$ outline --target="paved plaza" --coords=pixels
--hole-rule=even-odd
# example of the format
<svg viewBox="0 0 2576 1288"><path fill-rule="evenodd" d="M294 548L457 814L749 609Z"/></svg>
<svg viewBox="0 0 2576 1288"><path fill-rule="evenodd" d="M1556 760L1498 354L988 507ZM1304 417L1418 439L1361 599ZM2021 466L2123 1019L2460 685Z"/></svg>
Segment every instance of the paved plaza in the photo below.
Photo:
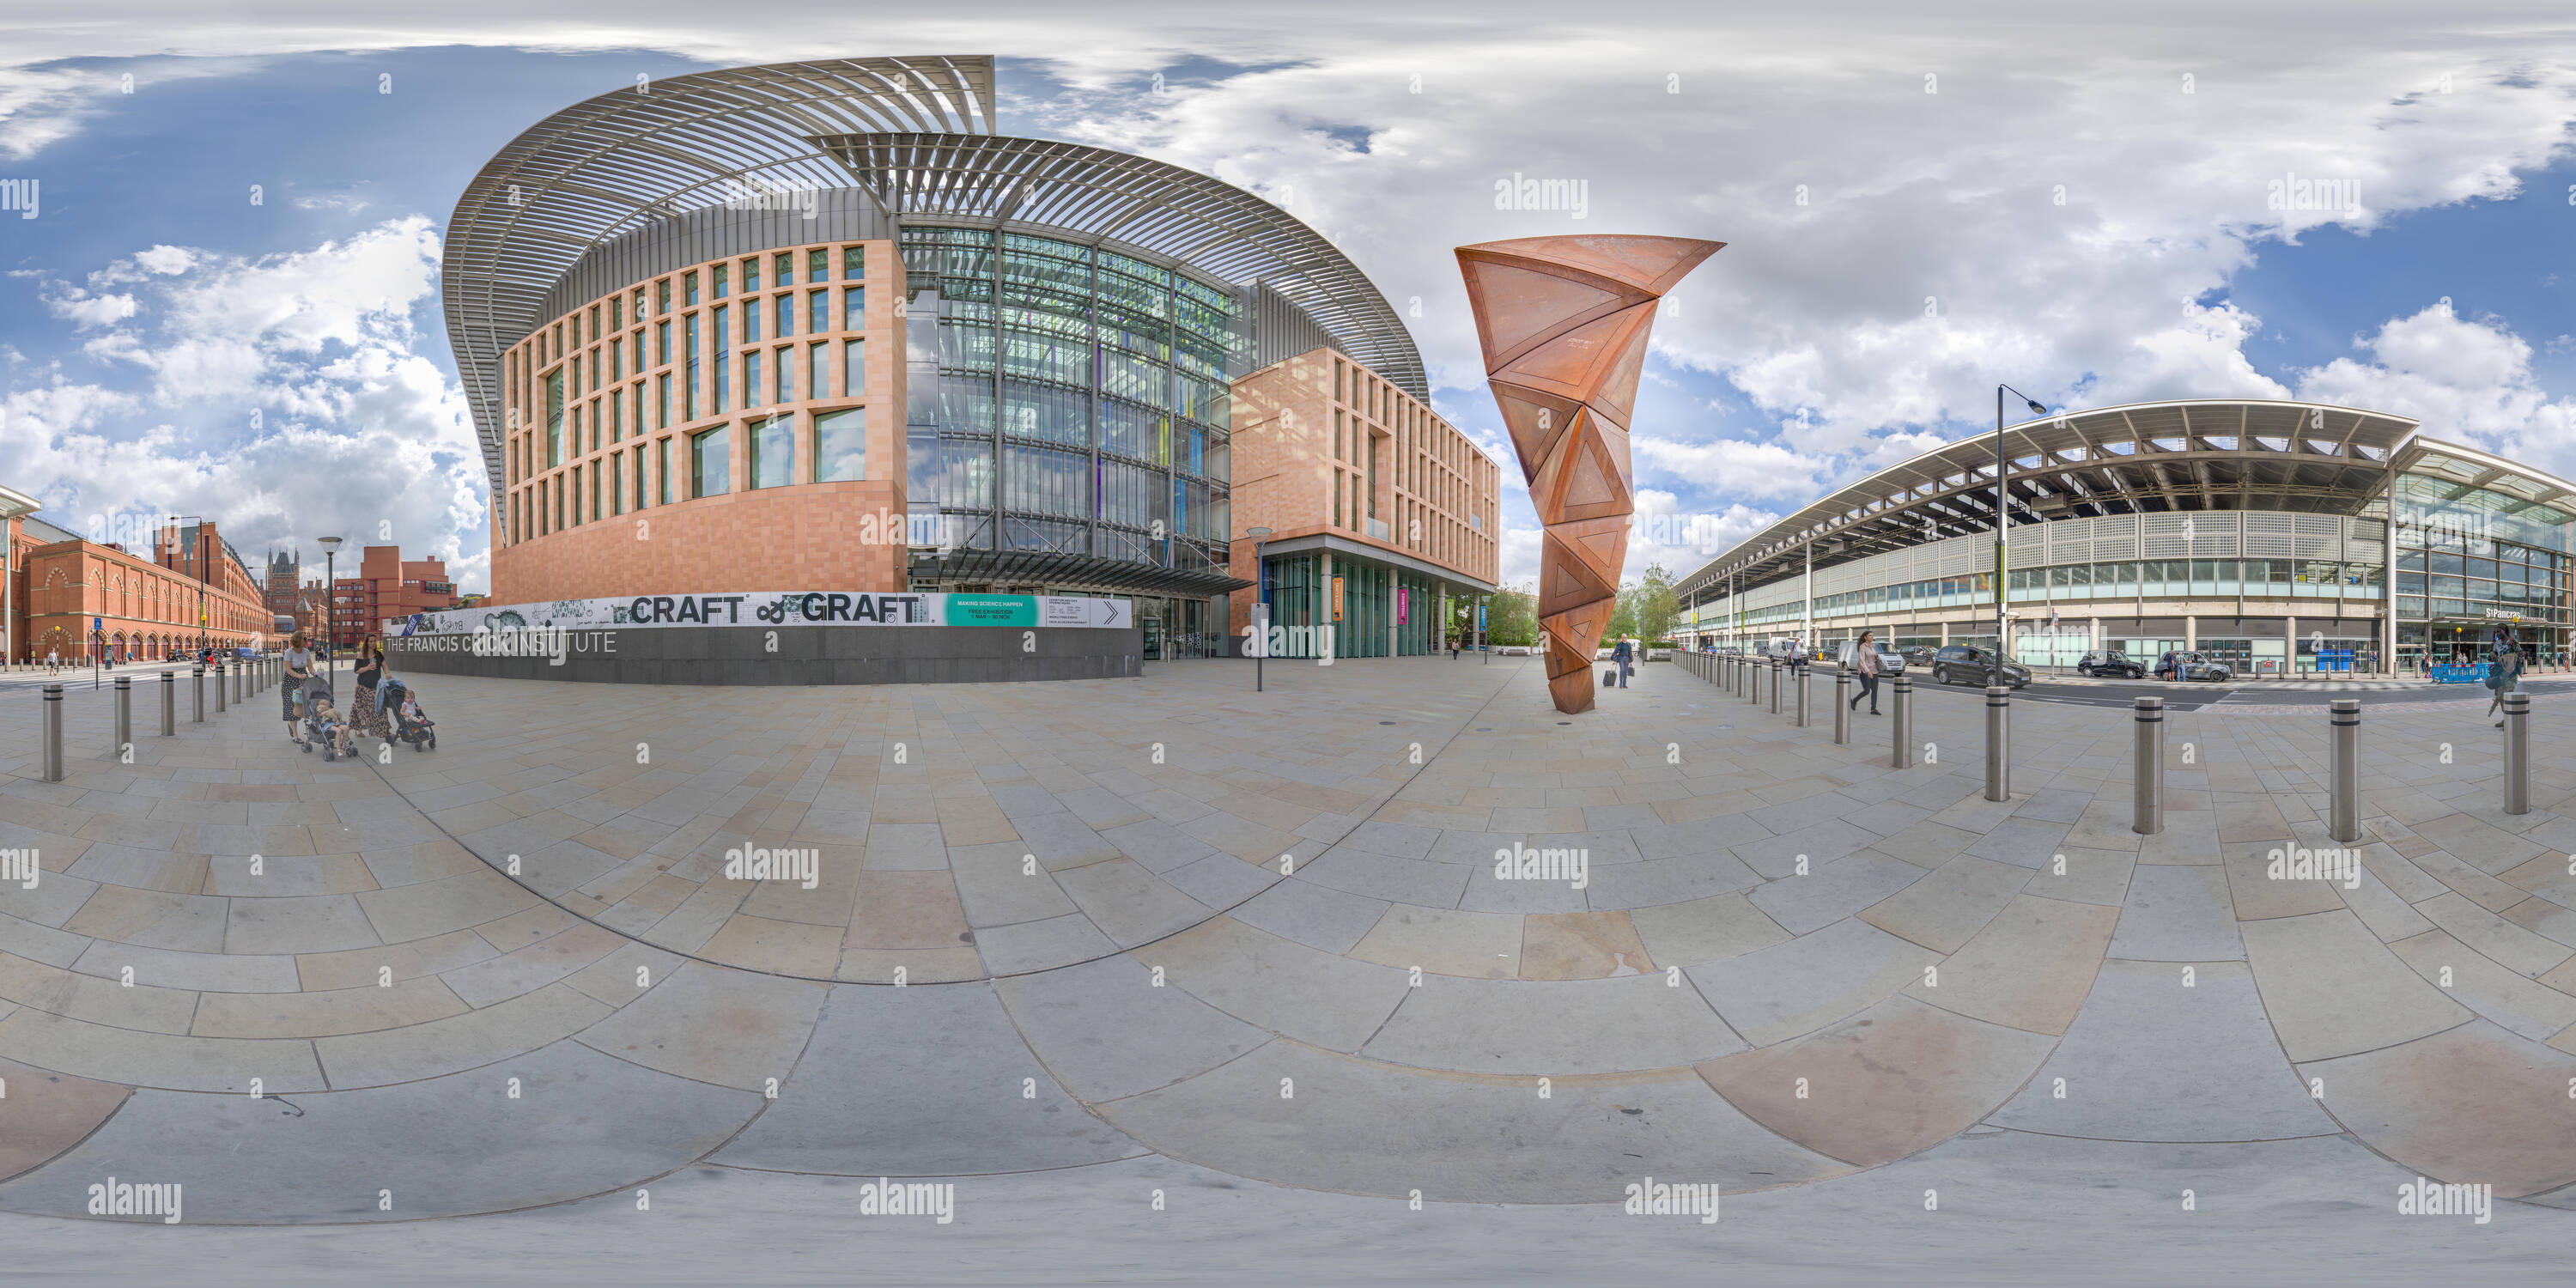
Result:
<svg viewBox="0 0 2576 1288"><path fill-rule="evenodd" d="M183 1184L187 1227L397 1223L349 1235L373 1257L656 1248L674 1276L705 1269L711 1217L844 1269L840 1238L925 1277L1150 1279L1172 1266L1239 1266L1231 1239L1343 1232L1309 1264L1399 1280L1539 1265L1905 1268L1923 1279L2003 1238L2068 1255L2269 1256L2331 1276L2553 1265L2576 1219L2576 828L2568 696L2536 699L2531 812L2502 813L2498 734L2475 699L2365 706L2358 866L2334 881L2273 875L2272 856L2347 852L2326 835L2324 707L2213 706L2170 723L2166 830L2133 833L2127 713L2034 701L2013 708L2011 799L1983 799L1982 698L1963 690L1915 698L1916 765L1891 769L1889 718L1860 714L1840 747L1823 694L1807 729L1665 663L1580 717L1555 714L1535 658L1272 664L1261 694L1241 661L1158 664L1142 680L866 688L658 688L423 677L440 746L329 764L285 741L273 690L157 737L157 699L138 700L133 764L110 757L105 695L71 695L64 782L40 782L33 697L0 708L0 850L34 853L41 873L0 887L0 1211L0 1255L258 1256L317 1245L313 1231L131 1231L90 1217L93 1183ZM861 1189L883 1177L953 1184L953 1220L858 1222ZM1716 1184L1724 1220L1623 1218L1624 1187L1646 1181ZM2398 1187L2417 1178L2492 1186L2493 1220L2398 1216Z"/></svg>

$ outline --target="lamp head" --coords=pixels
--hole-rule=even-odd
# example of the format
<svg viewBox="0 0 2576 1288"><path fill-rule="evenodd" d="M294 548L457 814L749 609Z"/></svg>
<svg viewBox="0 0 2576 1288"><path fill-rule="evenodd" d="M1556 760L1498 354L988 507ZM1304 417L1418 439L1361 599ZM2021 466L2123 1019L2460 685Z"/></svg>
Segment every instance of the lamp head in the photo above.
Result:
<svg viewBox="0 0 2576 1288"><path fill-rule="evenodd" d="M342 543L343 538L336 536L326 536L318 539L318 543L322 546L327 555L336 552L337 547Z"/></svg>
<svg viewBox="0 0 2576 1288"><path fill-rule="evenodd" d="M1245 529L1245 535L1257 540L1266 539L1274 531L1267 527L1256 526Z"/></svg>
<svg viewBox="0 0 2576 1288"><path fill-rule="evenodd" d="M2026 403L2030 411L2036 414L2046 414L2047 409L2043 405L2036 401L2026 399Z"/></svg>

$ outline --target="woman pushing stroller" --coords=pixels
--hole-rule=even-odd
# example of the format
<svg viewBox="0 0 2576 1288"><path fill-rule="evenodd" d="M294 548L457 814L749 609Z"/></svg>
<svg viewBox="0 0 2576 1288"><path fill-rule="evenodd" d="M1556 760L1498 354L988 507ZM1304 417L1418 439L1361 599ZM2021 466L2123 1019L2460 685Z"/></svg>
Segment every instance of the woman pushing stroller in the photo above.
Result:
<svg viewBox="0 0 2576 1288"><path fill-rule="evenodd" d="M390 685L385 650L381 635L371 635L361 644L357 655L356 688L350 717L353 734L374 737L385 744L395 739L386 711L394 690L400 690L399 681Z"/></svg>

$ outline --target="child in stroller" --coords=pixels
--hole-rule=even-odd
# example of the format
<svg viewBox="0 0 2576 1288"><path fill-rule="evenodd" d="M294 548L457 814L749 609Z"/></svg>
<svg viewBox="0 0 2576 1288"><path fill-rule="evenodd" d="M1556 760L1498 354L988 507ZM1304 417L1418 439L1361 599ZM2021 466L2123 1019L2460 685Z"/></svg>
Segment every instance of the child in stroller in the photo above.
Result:
<svg viewBox="0 0 2576 1288"><path fill-rule="evenodd" d="M429 719L419 703L417 693L388 676L385 683L393 687L385 696L392 708L392 725L397 740L412 745L416 752L434 749L436 741L435 722Z"/></svg>
<svg viewBox="0 0 2576 1288"><path fill-rule="evenodd" d="M317 679L309 682L306 687L304 734L298 741L302 749L309 753L317 742L324 747L326 761L334 761L342 755L351 754L349 722L334 705L330 689L325 681Z"/></svg>

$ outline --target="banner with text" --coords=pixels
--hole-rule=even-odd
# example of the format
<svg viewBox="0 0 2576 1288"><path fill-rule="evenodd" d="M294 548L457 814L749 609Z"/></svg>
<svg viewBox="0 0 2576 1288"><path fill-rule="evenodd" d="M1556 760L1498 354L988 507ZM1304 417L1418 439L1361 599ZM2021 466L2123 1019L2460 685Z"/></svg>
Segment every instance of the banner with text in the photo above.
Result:
<svg viewBox="0 0 2576 1288"><path fill-rule="evenodd" d="M811 591L667 595L570 600L419 613L384 622L387 637L470 634L481 631L563 631L692 626L954 626L1132 628L1132 602L1123 599L1001 594L884 593Z"/></svg>

